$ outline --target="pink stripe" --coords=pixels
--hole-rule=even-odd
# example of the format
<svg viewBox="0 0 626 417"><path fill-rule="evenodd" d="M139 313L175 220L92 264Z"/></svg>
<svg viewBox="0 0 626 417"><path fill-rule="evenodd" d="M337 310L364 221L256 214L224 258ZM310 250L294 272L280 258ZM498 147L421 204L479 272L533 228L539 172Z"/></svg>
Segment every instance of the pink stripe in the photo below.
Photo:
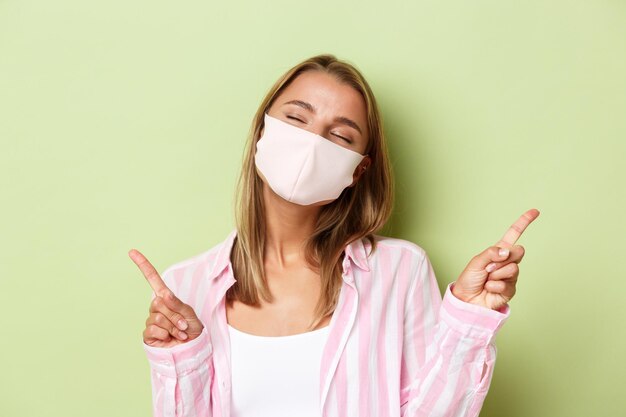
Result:
<svg viewBox="0 0 626 417"><path fill-rule="evenodd" d="M178 292L181 283L184 278L185 272L188 267L184 267L186 268L174 268L171 274L172 276L170 285L168 285L171 290L175 292L176 295L180 298L184 296Z"/></svg>
<svg viewBox="0 0 626 417"><path fill-rule="evenodd" d="M397 278L398 282L396 289L396 296L398 300L397 307L397 314L398 332L396 340L397 346L397 357L400 358L400 374L401 378L399 386L402 388L409 385L409 380L403 380L403 377L407 377L409 369L408 369L406 356L402 355L404 340L404 335L403 331L405 302L409 303L413 301L408 297L404 302L400 302L404 299L401 295L403 295L407 293L411 281L410 270L410 266L409 262L401 262L398 267L398 274ZM402 403L405 398L401 397L399 392L398 395Z"/></svg>
<svg viewBox="0 0 626 417"><path fill-rule="evenodd" d="M341 290L345 293L344 302L337 306L335 313L337 317L333 317L335 321L332 328L330 328L326 345L322 354L320 374L320 397L323 393L323 391L330 369L335 354L339 348L343 334L342 330L347 327L351 310L355 301L352 290L353 289L345 287Z"/></svg>
<svg viewBox="0 0 626 417"><path fill-rule="evenodd" d="M202 380L202 374L198 373L193 373L188 376L191 387L191 391L193 395L194 403L194 409L197 417L206 416L205 410L205 406L204 401L202 394L203 381Z"/></svg>
<svg viewBox="0 0 626 417"><path fill-rule="evenodd" d="M182 402L182 396L181 391L180 384L176 384L175 387L175 404L183 403Z"/></svg>
<svg viewBox="0 0 626 417"><path fill-rule="evenodd" d="M378 390L377 396L378 400L378 416L387 416L389 408L389 398L387 374L386 329L386 323L388 303L389 297L394 295L390 293L391 286L393 282L392 277L380 280L381 286L377 290L378 296L383 297L378 316L379 320L379 326L376 337L377 343L377 374L378 380L376 383ZM391 263L391 254L385 251L385 254L380 256L379 265L380 270L385 271L389 271L393 270ZM367 281L373 282L371 278Z"/></svg>
<svg viewBox="0 0 626 417"><path fill-rule="evenodd" d="M370 340L372 323L371 322L371 280L364 279L359 281L359 310L358 321L359 335L358 352L359 354L360 374L367 377L360 378L359 383L359 417L368 417L371 411L370 404L370 383L371 379L370 370L370 358L369 360L371 338Z"/></svg>
<svg viewBox="0 0 626 417"><path fill-rule="evenodd" d="M488 365L488 367L485 371L486 373L481 382L470 407L469 416L478 416L487 394L487 391L490 385L492 375L493 371L493 362L496 358L492 358L492 354L489 348L487 350L485 361Z"/></svg>
<svg viewBox="0 0 626 417"><path fill-rule="evenodd" d="M347 388L348 384L347 371L347 360L346 362L347 353L341 356L341 358L338 364L335 387L336 392L337 404L337 416L347 416L347 400L348 395Z"/></svg>
<svg viewBox="0 0 626 417"><path fill-rule="evenodd" d="M223 359L226 363L222 363L221 365L223 369L230 369L230 365L228 364L230 357L230 336L228 332L225 301L220 302L215 311L215 314L218 314L218 324L217 329L222 342L221 345L224 349L224 355L219 359ZM220 398L220 410L230 410L230 404L227 398L222 403L222 398ZM227 373L221 377L226 379L230 385L230 375ZM225 288L221 288L220 293L225 293ZM225 411L224 414L229 415L229 411Z"/></svg>
<svg viewBox="0 0 626 417"><path fill-rule="evenodd" d="M425 412L431 413L440 396L450 382L447 376L449 362L444 361L439 372L440 377L434 378L431 385L427 387L428 393L425 395L423 405L419 408ZM420 376L422 379L427 377L428 374L432 373L430 370L435 366L438 359L438 355L435 355L427 365L424 372Z"/></svg>
<svg viewBox="0 0 626 417"><path fill-rule="evenodd" d="M202 261L198 266L193 273L192 278L191 276L192 281L187 293L184 296L186 300L189 300L188 304L195 308L196 307L197 299L198 289L206 273L206 263Z"/></svg>
<svg viewBox="0 0 626 417"><path fill-rule="evenodd" d="M218 292L222 284L221 279L212 279L207 287L207 294L203 298L207 300L207 305L203 309L201 317L199 317L204 324L206 325L211 323L211 319L210 314L213 306L217 306L222 300L217 300ZM226 276L227 274L223 272L222 276Z"/></svg>
<svg viewBox="0 0 626 417"><path fill-rule="evenodd" d="M222 401L219 390L218 382L214 378L211 388L211 399L213 403L212 412L213 410L213 417L223 417L222 408Z"/></svg>

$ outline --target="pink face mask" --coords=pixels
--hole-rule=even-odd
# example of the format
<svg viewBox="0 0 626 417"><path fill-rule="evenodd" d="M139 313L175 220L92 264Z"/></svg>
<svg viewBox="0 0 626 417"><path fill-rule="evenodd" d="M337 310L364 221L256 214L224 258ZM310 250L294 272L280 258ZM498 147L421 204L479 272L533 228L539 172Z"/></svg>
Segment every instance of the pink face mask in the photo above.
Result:
<svg viewBox="0 0 626 417"><path fill-rule="evenodd" d="M309 205L320 201L336 199L346 187L352 183L354 170L365 156L341 146L323 137L270 116L265 112L263 134L256 144L255 165L274 192L286 200L301 205Z"/></svg>

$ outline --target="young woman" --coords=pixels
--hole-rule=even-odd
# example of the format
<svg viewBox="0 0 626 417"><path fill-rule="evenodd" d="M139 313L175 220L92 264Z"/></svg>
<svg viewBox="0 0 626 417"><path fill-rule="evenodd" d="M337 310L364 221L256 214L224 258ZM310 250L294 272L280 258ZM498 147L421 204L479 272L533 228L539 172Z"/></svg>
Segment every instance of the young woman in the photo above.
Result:
<svg viewBox="0 0 626 417"><path fill-rule="evenodd" d="M491 381L496 357L495 336L508 317L524 249L515 241L540 212L532 208L521 216L498 243L477 254L441 297L431 263L422 247L405 240L377 235L392 210L393 184L380 114L372 91L357 68L330 55L317 55L293 67L276 82L261 104L253 120L238 188L236 227L218 246L168 267L161 276L138 250L128 252L154 290L142 341L151 367L154 416L313 417L478 416Z"/></svg>

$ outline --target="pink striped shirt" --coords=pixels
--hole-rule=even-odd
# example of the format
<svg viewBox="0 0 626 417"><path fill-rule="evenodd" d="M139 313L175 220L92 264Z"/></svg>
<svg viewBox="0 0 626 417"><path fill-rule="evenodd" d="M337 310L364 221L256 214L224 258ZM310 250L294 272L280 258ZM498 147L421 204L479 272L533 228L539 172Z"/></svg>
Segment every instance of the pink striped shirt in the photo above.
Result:
<svg viewBox="0 0 626 417"><path fill-rule="evenodd" d="M464 302L451 294L452 283L448 284L442 299L433 269L424 249L406 240L377 235L378 249L370 254L371 244L365 239L346 245L343 261L342 285L337 305L330 321L328 339L323 351L320 373L320 417L363 417L478 417L490 384L496 359L495 335L509 316L510 308L508 304L498 311ZM233 275L230 254L236 233L234 229L223 242L204 252L170 266L161 274L165 283L184 302L192 307L206 328L195 340L170 348L157 348L143 344L151 369L153 411L155 416L229 417L231 408L230 345L225 306L225 291L237 281Z"/></svg>

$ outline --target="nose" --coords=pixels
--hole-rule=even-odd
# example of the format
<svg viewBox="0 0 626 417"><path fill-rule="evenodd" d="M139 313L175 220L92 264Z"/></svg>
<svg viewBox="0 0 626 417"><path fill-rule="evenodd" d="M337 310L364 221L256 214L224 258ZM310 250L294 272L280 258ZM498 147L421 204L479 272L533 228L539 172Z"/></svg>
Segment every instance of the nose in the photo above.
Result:
<svg viewBox="0 0 626 417"><path fill-rule="evenodd" d="M330 140L329 135L330 128L324 121L318 120L313 120L310 125L306 127L308 131L324 138Z"/></svg>

